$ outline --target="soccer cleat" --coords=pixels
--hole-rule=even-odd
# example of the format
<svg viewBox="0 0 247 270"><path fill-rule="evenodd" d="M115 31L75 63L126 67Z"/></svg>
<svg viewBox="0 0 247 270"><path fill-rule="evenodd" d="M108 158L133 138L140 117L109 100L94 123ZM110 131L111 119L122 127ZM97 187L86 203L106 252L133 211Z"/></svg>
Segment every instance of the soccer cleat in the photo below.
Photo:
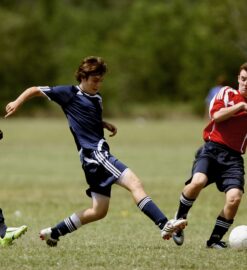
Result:
<svg viewBox="0 0 247 270"><path fill-rule="evenodd" d="M176 244L180 246L181 245L184 243L184 232L183 230L179 230L179 231L173 233L172 236L173 239Z"/></svg>
<svg viewBox="0 0 247 270"><path fill-rule="evenodd" d="M172 234L172 237L175 243L180 246L181 245L184 243L184 234L183 230L179 230L177 231ZM176 211L174 219L177 219L177 213Z"/></svg>
<svg viewBox="0 0 247 270"><path fill-rule="evenodd" d="M185 219L181 219L175 220L177 219L171 219L166 223L164 227L161 231L161 235L164 240L169 240L172 236L173 233L184 229L187 224L187 220Z"/></svg>
<svg viewBox="0 0 247 270"><path fill-rule="evenodd" d="M208 248L219 249L223 249L227 248L227 246L226 242L222 241L218 241L217 243L210 243L208 240L206 246Z"/></svg>
<svg viewBox="0 0 247 270"><path fill-rule="evenodd" d="M47 228L40 231L40 238L41 240L45 240L47 245L53 247L57 246L57 241L58 243L59 239L55 239L51 237L52 230L50 229L52 228Z"/></svg>
<svg viewBox="0 0 247 270"><path fill-rule="evenodd" d="M27 230L27 226L25 225L18 227L8 227L6 231L5 236L2 238L0 238L0 245L5 246L7 246L12 245L14 240L17 239L23 235Z"/></svg>

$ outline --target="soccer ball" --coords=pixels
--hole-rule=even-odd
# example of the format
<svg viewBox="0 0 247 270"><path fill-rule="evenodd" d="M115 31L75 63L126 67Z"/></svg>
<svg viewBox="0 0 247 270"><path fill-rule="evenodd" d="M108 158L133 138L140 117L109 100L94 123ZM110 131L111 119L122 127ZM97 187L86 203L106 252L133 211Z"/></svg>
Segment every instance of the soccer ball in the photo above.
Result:
<svg viewBox="0 0 247 270"><path fill-rule="evenodd" d="M229 236L229 244L231 248L238 249L247 249L247 227L246 225L242 225L234 228L231 232Z"/></svg>

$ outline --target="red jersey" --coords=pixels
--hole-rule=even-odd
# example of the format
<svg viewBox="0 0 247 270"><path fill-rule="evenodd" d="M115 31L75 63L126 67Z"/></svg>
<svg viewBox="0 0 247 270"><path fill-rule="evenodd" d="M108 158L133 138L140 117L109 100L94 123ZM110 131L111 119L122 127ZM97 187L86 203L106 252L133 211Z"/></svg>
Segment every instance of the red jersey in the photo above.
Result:
<svg viewBox="0 0 247 270"><path fill-rule="evenodd" d="M233 89L229 87L223 87L213 99L210 104L209 111L210 118L212 119L210 123L206 127L203 132L203 137L205 141L211 141L222 144L242 154L246 152L247 138L247 111L240 111L228 119L218 123L215 122L212 118L215 112L219 111L222 107L223 108L229 107L240 102L247 102L247 99L240 94L238 90Z"/></svg>

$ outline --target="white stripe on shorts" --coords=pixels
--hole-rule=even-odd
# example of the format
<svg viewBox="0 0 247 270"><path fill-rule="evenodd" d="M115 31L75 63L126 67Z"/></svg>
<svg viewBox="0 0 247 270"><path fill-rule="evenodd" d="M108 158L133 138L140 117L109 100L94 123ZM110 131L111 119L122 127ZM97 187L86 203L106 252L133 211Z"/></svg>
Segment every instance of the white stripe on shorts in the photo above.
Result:
<svg viewBox="0 0 247 270"><path fill-rule="evenodd" d="M103 154L97 151L94 151L95 156L99 163L101 164L117 178L119 178L121 176L121 172L109 162Z"/></svg>

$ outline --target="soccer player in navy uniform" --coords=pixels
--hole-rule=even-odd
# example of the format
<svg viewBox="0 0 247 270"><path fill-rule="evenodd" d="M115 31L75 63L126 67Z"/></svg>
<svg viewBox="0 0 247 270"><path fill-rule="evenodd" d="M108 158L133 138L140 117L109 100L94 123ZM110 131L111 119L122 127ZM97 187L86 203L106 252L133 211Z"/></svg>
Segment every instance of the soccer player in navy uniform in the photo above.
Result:
<svg viewBox="0 0 247 270"><path fill-rule="evenodd" d="M104 137L104 128L110 131L112 136L116 135L117 130L115 126L107 122L102 120L102 99L99 93L100 86L107 68L105 62L99 57L88 57L83 59L76 73L76 79L80 84L76 85L49 87L31 87L26 90L14 101L9 103L6 107L6 117L11 115L29 98L37 96L46 97L60 105L68 121L69 127L74 138L88 185L90 185L86 192L92 199L92 207L82 211L73 214L52 228L47 228L40 231L40 238L45 241L49 246L56 246L60 237L72 232L85 224L104 218L107 213L109 205L111 193L111 186L115 183L131 192L135 202L140 209L159 227L163 239L169 239L174 231L186 227L187 221L183 219L177 220L174 219L169 221L152 200L144 191L142 183L134 173L125 165L113 156L110 152L109 146Z"/></svg>
<svg viewBox="0 0 247 270"><path fill-rule="evenodd" d="M233 223L236 214L244 191L244 164L242 156L246 151L247 137L247 62L240 67L238 78L238 91L230 87L223 87L213 99L210 104L209 113L211 120L204 130L203 137L205 144L197 151L192 170L192 175L191 179L187 181L180 197L180 202L178 210L176 214L176 218L186 218L189 211L202 189L211 183L215 183L220 192L224 192L226 197L224 206L217 217L216 222L211 235L206 244L206 247L220 249L228 247L225 242L221 240ZM173 233L173 238L176 244L182 245L184 241L184 234L182 230Z"/></svg>
<svg viewBox="0 0 247 270"><path fill-rule="evenodd" d="M13 241L18 238L22 235L27 231L27 226L25 225L23 225L19 227L7 227L5 223L5 219L1 207L0 209L0 245L3 246L8 246L14 243L13 242ZM0 140L3 139L3 133L0 129Z"/></svg>

